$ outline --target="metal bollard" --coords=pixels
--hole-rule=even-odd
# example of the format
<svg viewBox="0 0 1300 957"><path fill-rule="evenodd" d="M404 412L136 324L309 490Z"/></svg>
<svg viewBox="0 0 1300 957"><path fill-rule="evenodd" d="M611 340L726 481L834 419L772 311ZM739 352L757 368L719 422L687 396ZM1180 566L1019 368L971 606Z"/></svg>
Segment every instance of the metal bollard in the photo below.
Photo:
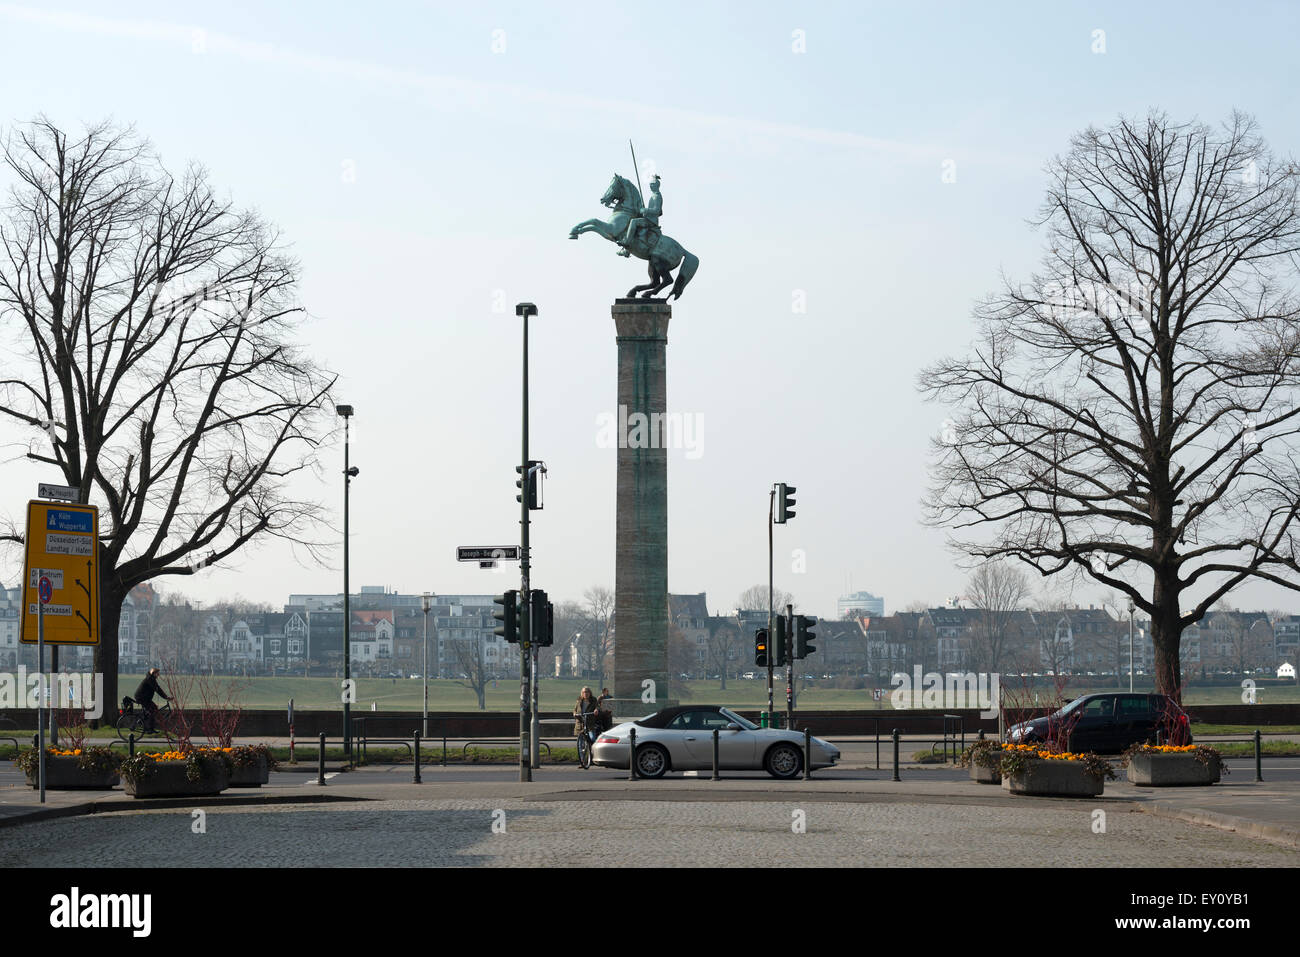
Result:
<svg viewBox="0 0 1300 957"><path fill-rule="evenodd" d="M719 729L714 728L712 732L713 758L713 769L712 780L716 781L720 779L719 754Z"/></svg>
<svg viewBox="0 0 1300 957"><path fill-rule="evenodd" d="M418 784L422 783L420 768L421 762L421 754L420 747L421 741L420 732L417 730L414 734L414 778L413 783Z"/></svg>
<svg viewBox="0 0 1300 957"><path fill-rule="evenodd" d="M805 754L804 761L804 780L811 780L811 769L812 762L811 759L811 734L810 729L805 728L804 735L804 750Z"/></svg>
<svg viewBox="0 0 1300 957"><path fill-rule="evenodd" d="M318 779L318 785L324 786L326 782L325 775L326 734L323 730L319 735Z"/></svg>
<svg viewBox="0 0 1300 957"><path fill-rule="evenodd" d="M892 733L893 743L893 781L897 782L901 781L899 768L900 731L895 728Z"/></svg>
<svg viewBox="0 0 1300 957"><path fill-rule="evenodd" d="M636 736L635 727L629 730L629 776L628 780L637 780L635 761L636 753Z"/></svg>
<svg viewBox="0 0 1300 957"><path fill-rule="evenodd" d="M1255 778L1256 782L1262 782L1262 748L1261 733L1258 728L1255 732L1254 744L1255 742Z"/></svg>
<svg viewBox="0 0 1300 957"><path fill-rule="evenodd" d="M442 754L441 763L443 767L446 767L447 761L447 738L444 730L444 734L442 740Z"/></svg>

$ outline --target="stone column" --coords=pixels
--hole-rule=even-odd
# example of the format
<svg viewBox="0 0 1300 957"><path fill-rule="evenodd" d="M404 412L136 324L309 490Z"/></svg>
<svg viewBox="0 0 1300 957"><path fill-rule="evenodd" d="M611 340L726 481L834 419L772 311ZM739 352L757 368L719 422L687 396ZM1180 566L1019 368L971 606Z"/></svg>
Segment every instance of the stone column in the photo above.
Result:
<svg viewBox="0 0 1300 957"><path fill-rule="evenodd" d="M666 410L666 335L672 309L667 302L642 299L618 299L612 307L618 353L618 424L615 613L614 693L619 714L647 713L668 704L667 643L668 615L667 558L667 484L663 416ZM655 681L655 705L638 705L626 699L641 699L644 679Z"/></svg>

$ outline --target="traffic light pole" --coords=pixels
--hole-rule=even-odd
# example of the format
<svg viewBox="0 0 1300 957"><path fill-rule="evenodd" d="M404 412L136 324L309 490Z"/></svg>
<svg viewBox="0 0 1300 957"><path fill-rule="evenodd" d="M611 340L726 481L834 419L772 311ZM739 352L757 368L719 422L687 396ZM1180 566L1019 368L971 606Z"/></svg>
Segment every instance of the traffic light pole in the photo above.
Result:
<svg viewBox="0 0 1300 957"><path fill-rule="evenodd" d="M530 736L530 760L531 768L538 768L540 764L540 734L538 713L539 683L539 643L534 640L531 651L531 713ZM545 623L537 623L535 630L540 634Z"/></svg>
<svg viewBox="0 0 1300 957"><path fill-rule="evenodd" d="M767 714L769 724L774 710L774 694L773 690L774 678L774 627L773 584L774 547L773 536L774 529L775 485L769 492L769 519L768 523L769 539L769 604L768 627L767 694Z"/></svg>
<svg viewBox="0 0 1300 957"><path fill-rule="evenodd" d="M788 649L786 668L786 679L787 729L793 729L793 663L795 651L795 626L793 614L793 605L787 604L785 613L787 624L787 645Z"/></svg>
<svg viewBox="0 0 1300 957"><path fill-rule="evenodd" d="M529 448L528 319L530 314L536 314L536 307L530 303L521 303L516 306L516 312L523 320L522 387L522 474L524 481L521 492L521 552L520 651L520 669L519 780L527 783L532 781L530 709L530 670L531 658L530 601L529 504L528 486Z"/></svg>

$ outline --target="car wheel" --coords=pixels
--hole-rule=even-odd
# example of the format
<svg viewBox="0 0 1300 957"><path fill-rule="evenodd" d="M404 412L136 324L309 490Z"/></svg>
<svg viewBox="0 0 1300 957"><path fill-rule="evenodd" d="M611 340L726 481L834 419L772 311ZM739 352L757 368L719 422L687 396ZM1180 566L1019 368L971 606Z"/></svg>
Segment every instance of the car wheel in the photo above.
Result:
<svg viewBox="0 0 1300 957"><path fill-rule="evenodd" d="M638 748L636 755L636 770L639 777L653 779L662 777L668 769L668 754L661 746L654 744L649 744Z"/></svg>
<svg viewBox="0 0 1300 957"><path fill-rule="evenodd" d="M801 773L803 766L803 757L799 750L793 744L784 743L776 745L769 750L765 758L765 768L770 775L779 779L793 779Z"/></svg>

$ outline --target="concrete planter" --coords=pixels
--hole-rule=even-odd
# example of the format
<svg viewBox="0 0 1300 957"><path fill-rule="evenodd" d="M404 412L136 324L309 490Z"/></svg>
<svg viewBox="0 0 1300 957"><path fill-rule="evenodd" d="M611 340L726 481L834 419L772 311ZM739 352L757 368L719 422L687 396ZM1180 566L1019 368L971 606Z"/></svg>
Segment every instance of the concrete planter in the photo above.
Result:
<svg viewBox="0 0 1300 957"><path fill-rule="evenodd" d="M1047 796L1078 797L1092 797L1102 794L1104 789L1104 779L1088 774L1082 762L1059 760L1029 759L1017 774L1002 776L1002 787L1013 794Z"/></svg>
<svg viewBox="0 0 1300 957"><path fill-rule="evenodd" d="M979 765L972 761L970 764L970 779L975 782L983 784L991 784L996 785L1001 783L1002 779L999 765L994 765L990 767L986 767Z"/></svg>
<svg viewBox="0 0 1300 957"><path fill-rule="evenodd" d="M215 759L204 759L204 772L198 781L192 782L186 776L186 761L159 762L153 772L143 779L137 780L127 777L123 779L125 792L135 797L183 797L216 795L230 786L230 776L223 762Z"/></svg>
<svg viewBox="0 0 1300 957"><path fill-rule="evenodd" d="M230 787L258 787L269 782L269 768L265 756L259 755L255 764L243 765L235 765L231 774Z"/></svg>
<svg viewBox="0 0 1300 957"><path fill-rule="evenodd" d="M46 756L46 790L68 790L87 789L102 790L111 789L118 784L120 779L117 770L98 772L88 772L78 766L79 757L75 756ZM39 788L38 770L34 768L27 776L29 784L34 788Z"/></svg>
<svg viewBox="0 0 1300 957"><path fill-rule="evenodd" d="M1128 779L1131 784L1143 786L1205 786L1220 782L1221 769L1220 760L1215 756L1204 762L1199 761L1194 754L1162 753L1136 753L1131 756L1127 770Z"/></svg>

